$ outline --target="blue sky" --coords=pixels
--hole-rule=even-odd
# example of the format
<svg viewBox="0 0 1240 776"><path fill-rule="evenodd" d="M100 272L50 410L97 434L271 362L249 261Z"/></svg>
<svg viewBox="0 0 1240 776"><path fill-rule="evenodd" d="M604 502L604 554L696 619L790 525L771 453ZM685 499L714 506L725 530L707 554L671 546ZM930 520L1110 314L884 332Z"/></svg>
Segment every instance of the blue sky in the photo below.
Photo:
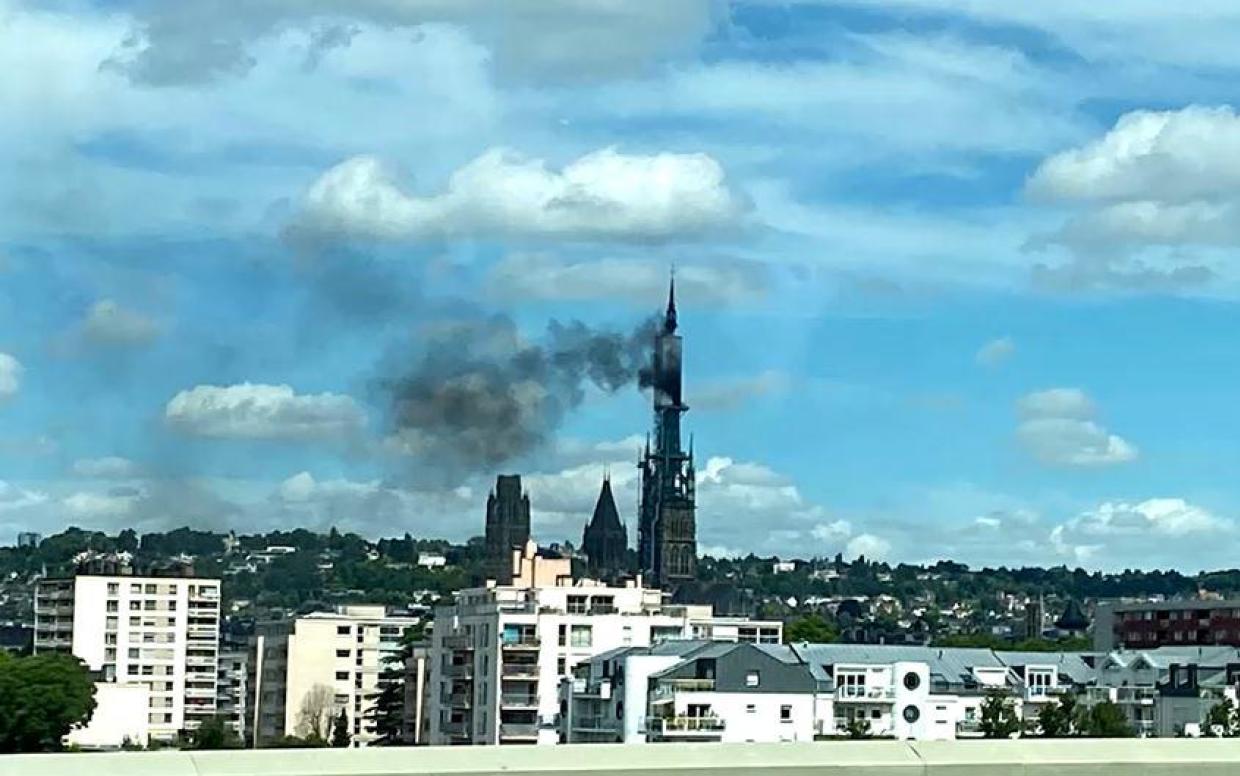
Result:
<svg viewBox="0 0 1240 776"><path fill-rule="evenodd" d="M699 463L699 539L706 552L849 556L1096 567L1231 567L1240 498L1229 474L1240 452L1234 251L1240 239L1240 120L1234 110L1240 9L1219 1L1182 8L1141 0L1101 9L1063 1L736 2L257 0L235 10L141 1L0 0L0 379L0 541L24 529L337 526L375 536L405 533L461 539L479 531L488 482L502 470L526 475L541 540L577 539L607 469L627 520L634 518L636 449L650 422L648 400L631 382L615 390L529 378L503 388L523 435L443 434L441 404L406 422L399 392L446 337L468 337L480 364L546 345L552 319L625 335L662 306L669 268L677 267L686 349L686 392Z"/></svg>

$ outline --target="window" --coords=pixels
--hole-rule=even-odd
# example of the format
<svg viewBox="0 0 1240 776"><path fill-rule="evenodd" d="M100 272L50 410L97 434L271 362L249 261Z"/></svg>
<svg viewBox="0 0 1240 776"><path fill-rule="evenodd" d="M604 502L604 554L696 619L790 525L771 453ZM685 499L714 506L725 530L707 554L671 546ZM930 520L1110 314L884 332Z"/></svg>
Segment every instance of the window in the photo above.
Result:
<svg viewBox="0 0 1240 776"><path fill-rule="evenodd" d="M337 658L348 658L350 655L350 649L337 649L335 652ZM360 652L359 657L360 659Z"/></svg>
<svg viewBox="0 0 1240 776"><path fill-rule="evenodd" d="M571 637L570 646L573 648L589 648L592 644L592 626L588 625L573 625L571 628Z"/></svg>
<svg viewBox="0 0 1240 776"><path fill-rule="evenodd" d="M107 595L119 595L119 583L107 583Z"/></svg>
<svg viewBox="0 0 1240 776"><path fill-rule="evenodd" d="M913 705L909 705L904 708L902 714L904 720L910 724L916 723L920 717L920 711L918 707Z"/></svg>
<svg viewBox="0 0 1240 776"><path fill-rule="evenodd" d="M565 624L560 624L558 632L558 643L560 647L567 646L567 638L568 626Z"/></svg>
<svg viewBox="0 0 1240 776"><path fill-rule="evenodd" d="M335 674L335 679L339 681L347 681L349 678L349 671L336 671Z"/></svg>
<svg viewBox="0 0 1240 776"><path fill-rule="evenodd" d="M792 705L780 705L780 722L792 722Z"/></svg>
<svg viewBox="0 0 1240 776"><path fill-rule="evenodd" d="M141 608L141 602L136 600L131 600L129 603L129 611L139 611Z"/></svg>
<svg viewBox="0 0 1240 776"><path fill-rule="evenodd" d="M557 674L561 676L566 675L567 670L566 665L567 665L565 657L562 656L557 659Z"/></svg>
<svg viewBox="0 0 1240 776"><path fill-rule="evenodd" d="M756 714L756 704L746 704L746 713L751 714Z"/></svg>
<svg viewBox="0 0 1240 776"><path fill-rule="evenodd" d="M130 585L130 594L140 594L142 589L140 584L134 583Z"/></svg>
<svg viewBox="0 0 1240 776"><path fill-rule="evenodd" d="M157 585L153 584L145 584L145 594L149 595L153 595L157 593Z"/></svg>
<svg viewBox="0 0 1240 776"><path fill-rule="evenodd" d="M345 625L341 625L336 628L337 635L349 635L351 631L351 626Z"/></svg>
<svg viewBox="0 0 1240 776"><path fill-rule="evenodd" d="M170 611L176 611L177 607L177 602L174 600L170 600L167 605L167 609Z"/></svg>
<svg viewBox="0 0 1240 776"><path fill-rule="evenodd" d="M130 627L138 627L141 622L141 618L136 616L131 616L129 619L129 623Z"/></svg>
<svg viewBox="0 0 1240 776"><path fill-rule="evenodd" d="M910 691L914 691L918 689L921 683L921 678L917 673L910 671L904 675L903 682L906 689Z"/></svg>
<svg viewBox="0 0 1240 776"><path fill-rule="evenodd" d="M111 613L112 612L118 612L118 602L114 600L109 600L106 604L106 611Z"/></svg>
<svg viewBox="0 0 1240 776"><path fill-rule="evenodd" d="M632 627L626 624L622 629L622 645L627 646L632 645Z"/></svg>
<svg viewBox="0 0 1240 776"><path fill-rule="evenodd" d="M877 709L873 709L871 712L871 719L877 720L881 718L881 710ZM864 712L859 712L859 716L864 717Z"/></svg>
<svg viewBox="0 0 1240 776"><path fill-rule="evenodd" d="M118 617L108 617L106 620L106 628L109 630L116 630L118 627ZM114 634L113 636L114 640L115 638Z"/></svg>
<svg viewBox="0 0 1240 776"><path fill-rule="evenodd" d="M143 607L146 611L155 611L157 608L157 602L153 600L148 600L144 602Z"/></svg>
<svg viewBox="0 0 1240 776"><path fill-rule="evenodd" d="M746 687L758 687L760 684L760 671L749 671L746 675Z"/></svg>
<svg viewBox="0 0 1240 776"><path fill-rule="evenodd" d="M129 659L138 659L141 651L137 648L129 648L127 653Z"/></svg>

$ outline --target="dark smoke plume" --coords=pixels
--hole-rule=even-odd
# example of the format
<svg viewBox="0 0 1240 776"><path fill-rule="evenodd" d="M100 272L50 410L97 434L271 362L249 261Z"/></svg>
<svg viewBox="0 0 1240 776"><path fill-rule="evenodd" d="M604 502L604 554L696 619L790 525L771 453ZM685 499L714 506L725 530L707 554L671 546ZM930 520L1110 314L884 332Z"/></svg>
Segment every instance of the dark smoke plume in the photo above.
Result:
<svg viewBox="0 0 1240 776"><path fill-rule="evenodd" d="M658 321L654 317L627 333L594 329L581 322L550 322L542 342L523 342L514 323L505 316L495 316L484 320L450 324L426 333L426 341L404 369L382 383L390 398L393 443L419 459L419 469L455 475L478 472L490 474L500 465L544 446L567 414L584 400L587 383L609 393L648 382L650 356Z"/></svg>

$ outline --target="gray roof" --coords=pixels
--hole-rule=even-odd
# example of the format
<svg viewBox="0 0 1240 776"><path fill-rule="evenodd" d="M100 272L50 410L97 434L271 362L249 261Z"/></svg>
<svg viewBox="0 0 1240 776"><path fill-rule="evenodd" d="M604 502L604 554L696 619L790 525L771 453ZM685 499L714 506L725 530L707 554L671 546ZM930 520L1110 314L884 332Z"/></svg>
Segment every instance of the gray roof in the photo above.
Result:
<svg viewBox="0 0 1240 776"><path fill-rule="evenodd" d="M1060 674L1067 675L1074 684L1085 684L1093 680L1097 671L1087 664L1082 655L1087 653L1064 652L996 651L995 655L1005 664L1013 668L1022 668L1028 665L1055 666Z"/></svg>
<svg viewBox="0 0 1240 776"><path fill-rule="evenodd" d="M823 682L833 682L832 678L823 667L838 664L886 664L899 661L922 662L929 665L931 675L951 683L963 682L972 675L972 670L977 667L1002 668L1007 666L991 650L980 648L942 648L915 646L847 644L794 644L794 650L808 665L816 680Z"/></svg>

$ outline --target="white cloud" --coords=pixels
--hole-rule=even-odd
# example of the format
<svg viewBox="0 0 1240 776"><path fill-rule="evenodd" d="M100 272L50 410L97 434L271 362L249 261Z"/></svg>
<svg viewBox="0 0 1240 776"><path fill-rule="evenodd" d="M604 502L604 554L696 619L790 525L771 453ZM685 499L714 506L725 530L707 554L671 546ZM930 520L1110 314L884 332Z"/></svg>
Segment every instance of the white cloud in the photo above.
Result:
<svg viewBox="0 0 1240 776"><path fill-rule="evenodd" d="M346 30L361 23L399 30L406 38L429 26L449 25L462 27L494 52L495 70L506 76L550 76L571 79L628 72L694 45L712 28L715 6L710 0L682 0L672 3L582 2L578 0L545 0L535 3L482 0L251 0L223 14L212 4L176 10L157 2L137 6L133 30L124 47L110 58L109 64L137 81L157 85L197 83L248 73L258 63L257 42L291 29L327 31ZM340 46L348 47L348 35L332 36Z"/></svg>
<svg viewBox="0 0 1240 776"><path fill-rule="evenodd" d="M48 493L25 489L0 479L0 513L17 511L40 505L48 501Z"/></svg>
<svg viewBox="0 0 1240 776"><path fill-rule="evenodd" d="M1080 420L1092 418L1096 411L1094 404L1084 391L1078 388L1053 388L1030 393L1018 400L1017 406L1019 414L1026 419L1042 419L1067 418Z"/></svg>
<svg viewBox="0 0 1240 776"><path fill-rule="evenodd" d="M229 386L200 385L180 392L169 401L165 409L165 420L173 428L200 436L223 438L306 440L347 436L361 429L365 421L364 413L351 397L329 393L297 395L290 386L243 383Z"/></svg>
<svg viewBox="0 0 1240 776"><path fill-rule="evenodd" d="M1042 266L1035 278L1048 285L1072 286L1106 285L1132 288L1179 289L1214 281L1228 254L1219 251L1240 244L1240 118L1231 107L1190 106L1176 111L1135 111L1121 116L1105 136L1047 157L1030 178L1026 190L1037 199L1068 205L1076 210L1058 230L1035 238L1033 246L1065 245L1073 254L1072 260L1060 267ZM1178 251L1188 246L1198 249L1194 256Z"/></svg>
<svg viewBox="0 0 1240 776"><path fill-rule="evenodd" d="M1112 433L1092 419L1097 411L1094 403L1082 390L1075 388L1057 388L1030 393L1017 402L1018 414L1023 418L1016 431L1017 440L1038 461L1046 465L1078 467L1098 467L1130 462L1138 457L1138 449L1124 438Z"/></svg>
<svg viewBox="0 0 1240 776"><path fill-rule="evenodd" d="M75 461L72 467L73 474L83 477L101 479L124 479L136 476L141 473L141 468L134 462L126 458L114 456L109 456L100 458L80 459Z"/></svg>
<svg viewBox="0 0 1240 776"><path fill-rule="evenodd" d="M124 308L111 299L104 299L93 304L82 323L82 335L87 341L97 344L123 346L148 344L158 336L160 331L159 326L150 318L138 312Z"/></svg>
<svg viewBox="0 0 1240 776"><path fill-rule="evenodd" d="M887 558L892 548L890 542L876 535L865 533L854 537L848 542L845 553L848 557L856 557L864 555L869 560L883 560Z"/></svg>
<svg viewBox="0 0 1240 776"><path fill-rule="evenodd" d="M1070 524L1073 529L1089 535L1134 534L1150 533L1170 537L1180 537L1197 534L1212 534L1231 530L1232 523L1198 506L1191 504L1180 498L1156 498L1137 503L1115 502L1105 502L1095 509L1082 514Z"/></svg>
<svg viewBox="0 0 1240 776"><path fill-rule="evenodd" d="M544 161L526 158L506 149L492 149L453 173L443 194L423 198L404 191L395 173L374 156L356 156L328 170L310 187L293 232L392 239L496 234L643 240L682 237L734 227L744 206L727 187L721 165L706 154L627 155L607 147L571 162L558 172L549 169Z"/></svg>
<svg viewBox="0 0 1240 776"><path fill-rule="evenodd" d="M571 300L622 299L649 307L653 300L660 300L667 292L669 262L644 258L608 258L576 261L561 259L545 253L515 252L506 255L489 269L487 279L488 292L497 298L525 300ZM676 263L677 302L688 305L723 303L733 304L764 298L770 286L767 265L751 260L721 258L697 263Z"/></svg>
<svg viewBox="0 0 1240 776"><path fill-rule="evenodd" d="M814 526L811 530L811 534L815 539L825 542L838 542L849 537L852 533L852 526L850 522L845 520L837 520L830 523L825 523Z"/></svg>
<svg viewBox="0 0 1240 776"><path fill-rule="evenodd" d="M76 518L92 520L102 518L126 516L134 512L140 503L148 497L143 491L135 488L116 488L104 493L90 492L77 492L63 499L62 503L69 513Z"/></svg>
<svg viewBox="0 0 1240 776"><path fill-rule="evenodd" d="M979 364L985 366L996 366L1010 359L1016 351L1016 346L1013 339L1007 336L990 340L980 347L975 356L975 361Z"/></svg>
<svg viewBox="0 0 1240 776"><path fill-rule="evenodd" d="M16 358L0 351L0 400L12 397L19 391L24 368Z"/></svg>

